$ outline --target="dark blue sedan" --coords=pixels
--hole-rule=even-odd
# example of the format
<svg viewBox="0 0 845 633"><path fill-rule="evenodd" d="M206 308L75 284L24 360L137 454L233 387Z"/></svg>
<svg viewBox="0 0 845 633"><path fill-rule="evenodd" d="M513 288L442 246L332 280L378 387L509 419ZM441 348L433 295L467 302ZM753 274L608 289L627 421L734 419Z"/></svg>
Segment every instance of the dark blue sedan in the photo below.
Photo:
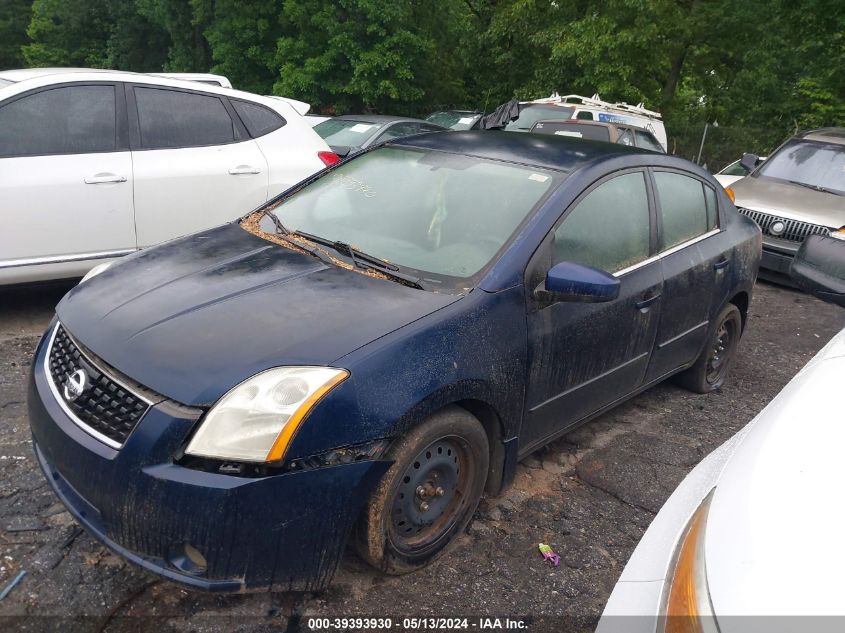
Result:
<svg viewBox="0 0 845 633"><path fill-rule="evenodd" d="M350 536L364 560L389 573L409 572L431 561L466 527L484 491L494 495L510 481L519 458L670 375L699 393L720 387L743 330L761 252L760 229L740 215L713 177L685 160L617 145L567 138L479 131L411 136L321 172L242 220L140 252L82 282L59 303L55 320L38 346L31 377L29 404L35 452L51 486L80 523L113 550L148 570L191 587L225 591L322 588L329 582Z"/></svg>

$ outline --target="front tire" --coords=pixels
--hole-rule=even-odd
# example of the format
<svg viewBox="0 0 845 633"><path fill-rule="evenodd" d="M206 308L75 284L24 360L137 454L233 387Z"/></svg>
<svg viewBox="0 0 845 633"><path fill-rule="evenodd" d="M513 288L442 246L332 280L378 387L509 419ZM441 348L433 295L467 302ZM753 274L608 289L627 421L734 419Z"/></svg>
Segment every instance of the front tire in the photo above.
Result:
<svg viewBox="0 0 845 633"><path fill-rule="evenodd" d="M421 568L442 554L453 539L465 529L477 507L484 489L489 465L489 445L486 433L477 419L459 406L450 406L438 412L394 443L386 457L395 461L370 497L356 528L355 543L359 555L371 565L389 574L402 574Z"/></svg>
<svg viewBox="0 0 845 633"><path fill-rule="evenodd" d="M715 321L715 326L709 333L707 343L693 366L678 375L677 380L678 384L696 393L708 393L720 388L723 384L736 353L742 331L742 321L739 309L733 304L729 303L721 311Z"/></svg>

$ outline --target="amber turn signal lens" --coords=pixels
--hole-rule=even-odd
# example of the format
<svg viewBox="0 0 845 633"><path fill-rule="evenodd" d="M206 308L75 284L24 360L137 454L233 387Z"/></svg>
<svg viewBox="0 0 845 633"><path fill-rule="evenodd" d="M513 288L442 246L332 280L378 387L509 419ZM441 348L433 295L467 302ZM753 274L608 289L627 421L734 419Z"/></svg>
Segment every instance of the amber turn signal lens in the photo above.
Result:
<svg viewBox="0 0 845 633"><path fill-rule="evenodd" d="M711 497L708 496L696 511L689 523L678 552L666 605L666 616L665 633L709 633L713 628L714 623L706 581L704 557L704 540L706 519Z"/></svg>
<svg viewBox="0 0 845 633"><path fill-rule="evenodd" d="M731 187L726 187L725 190L731 200L731 201L735 203L735 194Z"/></svg>

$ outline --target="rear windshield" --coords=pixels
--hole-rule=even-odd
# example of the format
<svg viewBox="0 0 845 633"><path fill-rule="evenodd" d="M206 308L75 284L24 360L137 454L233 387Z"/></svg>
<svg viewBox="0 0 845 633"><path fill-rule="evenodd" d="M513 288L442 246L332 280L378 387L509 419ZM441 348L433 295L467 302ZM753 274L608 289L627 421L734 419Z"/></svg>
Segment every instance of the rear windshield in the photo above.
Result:
<svg viewBox="0 0 845 633"><path fill-rule="evenodd" d="M609 142L610 140L609 132L606 127L598 125L587 125L574 122L538 122L532 131L537 133L553 135L566 136Z"/></svg>
<svg viewBox="0 0 845 633"><path fill-rule="evenodd" d="M506 125L505 130L510 131L529 131L537 121L547 119L565 119L570 118L575 108L552 105L537 105L527 104L521 106L518 118Z"/></svg>
<svg viewBox="0 0 845 633"><path fill-rule="evenodd" d="M360 147L380 130L382 125L363 121L343 119L330 119L317 124L312 128L331 146L339 146L355 148Z"/></svg>
<svg viewBox="0 0 845 633"><path fill-rule="evenodd" d="M480 119L481 115L476 113L470 113L451 111L443 111L433 113L426 118L427 121L455 130L468 130Z"/></svg>
<svg viewBox="0 0 845 633"><path fill-rule="evenodd" d="M757 175L783 180L810 188L840 195L845 195L845 146L801 139L797 139L787 143L764 163Z"/></svg>

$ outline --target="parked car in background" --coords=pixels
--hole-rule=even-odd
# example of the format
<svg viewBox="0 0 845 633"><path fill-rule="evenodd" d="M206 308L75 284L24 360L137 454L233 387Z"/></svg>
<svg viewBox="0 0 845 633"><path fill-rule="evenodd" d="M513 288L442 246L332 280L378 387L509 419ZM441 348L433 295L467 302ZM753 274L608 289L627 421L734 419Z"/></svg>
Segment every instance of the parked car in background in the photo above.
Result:
<svg viewBox="0 0 845 633"><path fill-rule="evenodd" d="M725 633L753 631L837 631L845 609L841 588L841 571L845 566L845 549L839 547L845 510L839 500L845 481L840 451L845 439L841 401L837 398L845 375L845 329L835 336L747 426L704 459L686 477L657 514L632 555L610 597L598 627L598 633L657 633L681 631L718 631ZM793 276L798 285L845 308L845 241L814 235L806 239L793 262ZM840 616L837 620L820 616Z"/></svg>
<svg viewBox="0 0 845 633"><path fill-rule="evenodd" d="M232 88L232 84L227 77L221 75L208 73L149 73L154 76L198 82L225 88Z"/></svg>
<svg viewBox="0 0 845 633"><path fill-rule="evenodd" d="M717 181L724 187L728 187L737 181L747 176L750 171L743 165L741 159L738 159L725 167L714 175ZM767 157L759 157L759 163L765 161Z"/></svg>
<svg viewBox="0 0 845 633"><path fill-rule="evenodd" d="M333 117L327 115L307 114L304 117L308 123L313 127L322 122L329 120Z"/></svg>
<svg viewBox="0 0 845 633"><path fill-rule="evenodd" d="M392 140L425 132L443 131L449 129L441 125L418 119L385 115L345 115L335 117L314 126L314 130L323 138L337 155L343 158L362 150Z"/></svg>
<svg viewBox="0 0 845 633"><path fill-rule="evenodd" d="M463 131L477 128L477 125L482 116L482 112L463 110L448 110L435 112L429 115L425 120L448 128L457 131Z"/></svg>
<svg viewBox="0 0 845 633"><path fill-rule="evenodd" d="M545 120L536 122L530 130L533 133L574 137L633 146L662 153L666 152L653 134L645 129L625 124L571 119L564 120Z"/></svg>
<svg viewBox="0 0 845 633"><path fill-rule="evenodd" d="M78 522L120 555L166 578L194 587L219 591L317 589L328 584L350 535L364 560L389 573L405 573L431 562L467 526L485 488L493 495L511 480L518 459L650 386L673 375L696 392L711 392L723 384L745 323L760 252L760 229L738 213L714 178L686 160L637 149L570 138L471 131L410 136L358 153L241 220L131 255L83 281L65 297L36 352L28 398L34 450L50 484Z"/></svg>
<svg viewBox="0 0 845 633"><path fill-rule="evenodd" d="M0 79L10 83L0 91L0 245L0 285L81 276L98 263L236 218L338 159L287 102L219 87L134 73L77 69L31 69L0 72Z"/></svg>
<svg viewBox="0 0 845 633"><path fill-rule="evenodd" d="M730 191L740 212L753 219L763 231L763 257L761 266L770 277L786 281L792 258L805 238L810 235L831 235L845 239L845 128L823 128L796 135L785 142L762 163L756 155L746 154L741 161L749 172L748 176L730 185Z"/></svg>
<svg viewBox="0 0 845 633"><path fill-rule="evenodd" d="M520 107L555 106L569 110L569 115L547 116L541 118L552 119L574 118L580 120L619 123L626 124L646 129L656 137L664 152L667 151L667 137L660 113L646 109L643 104L633 105L619 102L615 103L603 101L597 94L589 98L579 95L566 95L562 96L555 94L547 98L539 99L528 102L521 102ZM519 125L519 129L525 129L528 122L533 116L533 112L526 121ZM540 118L535 118L527 128L529 129Z"/></svg>

